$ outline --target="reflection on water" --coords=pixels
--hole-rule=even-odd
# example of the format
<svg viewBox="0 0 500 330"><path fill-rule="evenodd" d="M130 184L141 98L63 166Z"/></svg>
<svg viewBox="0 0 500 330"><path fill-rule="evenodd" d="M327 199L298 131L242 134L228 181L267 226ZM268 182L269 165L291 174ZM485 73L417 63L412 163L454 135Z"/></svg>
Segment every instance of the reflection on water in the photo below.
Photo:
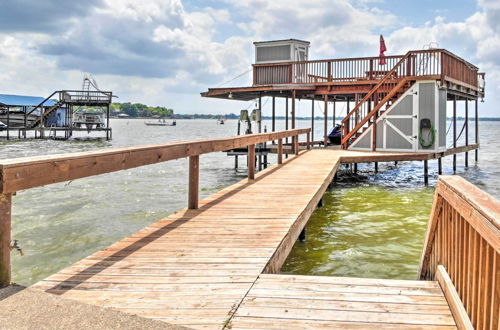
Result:
<svg viewBox="0 0 500 330"><path fill-rule="evenodd" d="M13 225L13 238L18 240L26 255L21 257L13 251L13 280L22 284L31 284L173 212L186 206L188 169L186 159L182 159L23 191L14 196ZM431 188L424 188L422 182L422 163L406 163L380 165L380 173L373 176L373 164L360 166L361 179L354 183L354 178L346 175L325 198L325 207L317 211L308 225L307 244L296 246L284 269L288 272L366 276L414 278L432 197L432 188L436 177L431 178ZM94 149L158 143L235 135L238 121L228 120L225 125L217 125L216 120L178 120L175 127L146 127L143 120L125 120L112 120L114 140L110 141L88 138L84 134L81 139L67 141L37 140L0 142L0 158L8 158L82 151ZM495 196L500 196L499 168L500 160L500 143L495 140L500 123L481 123L482 152L479 165L463 170L463 156L459 156L459 173ZM245 177L244 161L240 161L241 171L233 171L234 159L222 153L211 153L200 157L200 197L207 196ZM446 173L451 173L451 156L444 163ZM315 137L321 136L321 121L317 121ZM437 163L430 161L430 174L436 173ZM298 121L298 127L310 127L310 121ZM284 127L284 121L278 121L277 130ZM275 157L270 157L271 162L275 163Z"/></svg>

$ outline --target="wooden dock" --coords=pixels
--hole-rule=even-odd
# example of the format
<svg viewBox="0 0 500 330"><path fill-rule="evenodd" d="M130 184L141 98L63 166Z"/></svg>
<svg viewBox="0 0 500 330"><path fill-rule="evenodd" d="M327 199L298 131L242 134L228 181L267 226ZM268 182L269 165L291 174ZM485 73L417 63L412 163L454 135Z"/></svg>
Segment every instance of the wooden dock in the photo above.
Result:
<svg viewBox="0 0 500 330"><path fill-rule="evenodd" d="M422 281L387 280L283 275L277 274L312 213L320 202L341 163L374 162L434 159L436 154L360 152L328 149L298 150L298 134L309 134L311 130L295 130L229 138L86 152L1 162L0 222L6 234L10 226L12 193L23 189L190 156L188 209L181 210L82 260L35 284L32 288L94 305L111 308L145 317L198 329L260 328L265 329L341 328L368 329L375 327L402 329L426 329L473 328L467 314L478 306L480 315L473 322L489 325L480 329L495 329L498 325L498 287L494 273L498 269L499 233L495 214L486 213L488 224L478 224L476 213L483 212L482 199L495 209L499 204L483 196L466 208L457 192L446 192L451 196L449 208L457 209L466 221L474 214L472 228L479 226L478 235L489 236L487 253L478 254L483 276L474 287L477 293L484 286L493 293L491 299L471 303L465 311L461 292L455 289L458 268L449 267L445 269L439 255L441 245L434 245L430 230L426 242L426 258L422 258ZM250 162L248 178L222 190L198 202L199 154L249 146L249 154L254 156L255 144L278 139L278 164L258 173ZM446 229L445 217L435 200L431 224ZM283 160L283 140L292 136L295 156ZM10 249L5 240L0 243L0 252ZM0 266L8 270L8 253ZM471 190L467 185L461 184L460 191ZM9 273L4 271L1 275L8 280ZM453 256L453 250L447 250L446 256Z"/></svg>
<svg viewBox="0 0 500 330"><path fill-rule="evenodd" d="M257 318L278 318L283 325L283 317L278 314L284 310L294 310L300 302L292 298L281 302L281 309L276 310L273 300L269 300L269 309L261 306L262 315L251 314L253 303L251 297L272 281L277 281L276 287L286 291L287 278L280 275L262 277L262 273L277 273L305 224L332 180L342 156L376 159L376 154L356 152L316 149L304 152L298 157L288 159L280 168L275 166L257 174L255 181L244 180L223 190L200 202L198 210L183 210L155 223L111 246L90 256L34 285L38 289L86 302L194 328L222 328L230 323L243 328ZM360 285L357 289L350 283L341 285L345 299L359 301L358 294L370 301L370 293L379 309L392 306L394 310L428 310L436 308L442 312L422 318L418 311L401 320L405 313L381 315L388 312L374 312L376 323L388 323L400 328L407 324L412 329L416 325L453 326L454 322L437 282L394 281L400 284L391 291L395 297L387 294L391 281L374 281L363 279L352 279ZM316 305L326 297L320 293L343 279L327 279L319 284L309 278L296 292L298 296L303 290L317 296ZM345 314L341 319L323 319L319 324L346 326L341 321L352 316L361 324L355 327L371 326L362 315L355 318L356 312L332 314ZM314 318L311 304L302 320L295 320L287 327L302 328L308 319ZM380 160L402 159L400 154L378 153ZM358 310L367 306L360 303L351 307ZM298 282L308 277L294 277ZM237 316L233 322L232 317L235 312Z"/></svg>

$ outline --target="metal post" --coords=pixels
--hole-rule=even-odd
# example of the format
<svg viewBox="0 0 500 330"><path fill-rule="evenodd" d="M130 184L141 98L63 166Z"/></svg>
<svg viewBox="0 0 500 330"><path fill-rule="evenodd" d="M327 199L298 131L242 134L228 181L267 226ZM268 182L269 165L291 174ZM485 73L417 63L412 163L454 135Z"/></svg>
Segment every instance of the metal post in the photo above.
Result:
<svg viewBox="0 0 500 330"><path fill-rule="evenodd" d="M441 175L442 175L442 158L440 158L442 157L438 158L438 174Z"/></svg>
<svg viewBox="0 0 500 330"><path fill-rule="evenodd" d="M354 163L354 173L357 174L358 168L358 164L356 163Z"/></svg>
<svg viewBox="0 0 500 330"><path fill-rule="evenodd" d="M12 201L12 194L0 194L0 287L6 286L10 284L11 276L10 245L11 247L11 223Z"/></svg>
<svg viewBox="0 0 500 330"><path fill-rule="evenodd" d="M326 147L328 143L327 128L327 124L328 106L328 96L326 93L324 96L324 147Z"/></svg>
<svg viewBox="0 0 500 330"><path fill-rule="evenodd" d="M375 162L375 173L378 173L378 162Z"/></svg>
<svg viewBox="0 0 500 330"><path fill-rule="evenodd" d="M456 95L454 95L453 100L453 147L456 148ZM456 173L456 163L457 155L455 154L453 154L453 172Z"/></svg>
<svg viewBox="0 0 500 330"><path fill-rule="evenodd" d="M424 183L427 187L428 183L428 160L424 160Z"/></svg>
<svg viewBox="0 0 500 330"><path fill-rule="evenodd" d="M198 209L199 185L199 155L196 155L189 157L189 177L188 200L188 209Z"/></svg>

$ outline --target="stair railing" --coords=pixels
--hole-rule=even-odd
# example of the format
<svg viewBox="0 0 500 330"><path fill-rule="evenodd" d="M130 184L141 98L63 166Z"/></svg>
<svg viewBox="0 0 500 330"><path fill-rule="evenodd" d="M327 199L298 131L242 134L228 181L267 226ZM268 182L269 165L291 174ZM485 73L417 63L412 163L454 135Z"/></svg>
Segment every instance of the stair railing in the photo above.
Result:
<svg viewBox="0 0 500 330"><path fill-rule="evenodd" d="M413 67L410 62L414 57L412 52L408 52L405 56L398 61L391 70L386 73L383 77L346 116L342 121L343 129L342 147L346 150L353 135L357 133L369 120L377 114L381 107L391 99L408 81L406 77L409 76ZM361 117L361 121L357 120Z"/></svg>

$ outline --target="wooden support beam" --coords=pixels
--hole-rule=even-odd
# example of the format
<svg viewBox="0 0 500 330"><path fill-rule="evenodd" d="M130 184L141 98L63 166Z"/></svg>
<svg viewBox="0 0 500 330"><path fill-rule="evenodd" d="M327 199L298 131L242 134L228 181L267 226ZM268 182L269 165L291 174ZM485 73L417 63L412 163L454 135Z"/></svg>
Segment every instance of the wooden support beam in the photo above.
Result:
<svg viewBox="0 0 500 330"><path fill-rule="evenodd" d="M427 186L429 182L428 177L428 160L424 160L424 184Z"/></svg>
<svg viewBox="0 0 500 330"><path fill-rule="evenodd" d="M289 108L288 95L285 99L285 130L288 130L289 128ZM289 143L288 136L285 141L286 144L288 144L288 141ZM288 158L288 154L289 153L285 154L285 158Z"/></svg>
<svg viewBox="0 0 500 330"><path fill-rule="evenodd" d="M315 114L315 110L314 108L315 104L315 100L313 97L312 101L312 105L311 103L312 108L311 121L311 138L313 142L314 140L314 130Z"/></svg>
<svg viewBox="0 0 500 330"><path fill-rule="evenodd" d="M456 148L456 135L457 131L456 122L456 95L454 95L453 98L453 147ZM456 173L456 163L457 157L455 153L453 156L453 173Z"/></svg>
<svg viewBox="0 0 500 330"><path fill-rule="evenodd" d="M283 139L278 139L277 157L277 162L278 164L282 164L283 162Z"/></svg>
<svg viewBox="0 0 500 330"><path fill-rule="evenodd" d="M436 271L436 278L442 290L447 301L458 328L459 329L470 330L474 329L458 293L451 279L446 270L442 265L438 265Z"/></svg>
<svg viewBox="0 0 500 330"><path fill-rule="evenodd" d="M292 115L291 122L291 128L293 129L295 128L296 114L296 92L294 89L292 92L292 112L291 117Z"/></svg>
<svg viewBox="0 0 500 330"><path fill-rule="evenodd" d="M273 133L276 129L275 124L276 115L275 117L275 96L273 96L272 99L272 131ZM273 142L274 144L274 141Z"/></svg>
<svg viewBox="0 0 500 330"><path fill-rule="evenodd" d="M12 201L12 194L0 194L0 287L6 286L10 284L11 278L11 264L10 257L11 235L11 223Z"/></svg>
<svg viewBox="0 0 500 330"><path fill-rule="evenodd" d="M326 147L328 143L328 138L327 125L328 105L328 95L325 94L324 97L324 146Z"/></svg>
<svg viewBox="0 0 500 330"><path fill-rule="evenodd" d="M442 157L438 158L438 174L441 175L442 175Z"/></svg>
<svg viewBox="0 0 500 330"><path fill-rule="evenodd" d="M199 155L189 157L189 176L188 199L188 209L198 209L199 191Z"/></svg>
<svg viewBox="0 0 500 330"><path fill-rule="evenodd" d="M465 102L465 145L468 146L469 142L469 138L468 140L469 135L468 124L468 116L469 118L468 111L468 99L466 99ZM468 152L465 152L465 166L467 169L468 165Z"/></svg>
<svg viewBox="0 0 500 330"><path fill-rule="evenodd" d="M336 121L336 103L334 98L333 100L333 127L335 127Z"/></svg>
<svg viewBox="0 0 500 330"><path fill-rule="evenodd" d="M378 173L378 162L375 162L375 173Z"/></svg>
<svg viewBox="0 0 500 330"><path fill-rule="evenodd" d="M479 135L478 114L478 101L476 98L475 103L475 144L479 144ZM477 163L478 159L478 149L476 149L475 152L475 160Z"/></svg>
<svg viewBox="0 0 500 330"><path fill-rule="evenodd" d="M248 146L248 179L253 180L255 179L255 144L253 144Z"/></svg>

